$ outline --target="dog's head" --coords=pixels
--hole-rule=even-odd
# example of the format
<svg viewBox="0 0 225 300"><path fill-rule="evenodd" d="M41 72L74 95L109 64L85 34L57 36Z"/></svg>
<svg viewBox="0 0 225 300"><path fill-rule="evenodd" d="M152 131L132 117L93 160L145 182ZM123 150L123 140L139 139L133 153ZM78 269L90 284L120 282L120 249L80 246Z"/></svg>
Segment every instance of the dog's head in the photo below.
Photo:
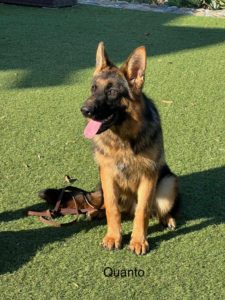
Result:
<svg viewBox="0 0 225 300"><path fill-rule="evenodd" d="M121 124L126 119L127 113L127 108L129 105L129 101L135 101L141 93L144 82L144 76L146 65L146 54L145 47L142 46L135 49L121 68L116 67L115 65L111 63L105 51L103 42L100 42L97 49L96 58L96 68L94 73L91 91L91 95L85 102L81 109L84 116L88 119L88 123L85 129L84 133L87 138L92 138L95 134L99 134L112 127Z"/></svg>

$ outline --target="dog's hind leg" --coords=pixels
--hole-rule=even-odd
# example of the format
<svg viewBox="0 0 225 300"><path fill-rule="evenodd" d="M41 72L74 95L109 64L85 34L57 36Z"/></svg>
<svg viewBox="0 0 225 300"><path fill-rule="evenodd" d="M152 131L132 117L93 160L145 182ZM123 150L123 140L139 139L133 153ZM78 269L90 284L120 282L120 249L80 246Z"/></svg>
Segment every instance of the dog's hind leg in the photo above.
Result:
<svg viewBox="0 0 225 300"><path fill-rule="evenodd" d="M167 226L171 229L175 229L176 227L175 215L176 215L178 208L178 177L171 172L170 171L168 167L168 172L165 173L159 180L156 191L155 204L156 214L159 220L163 225Z"/></svg>

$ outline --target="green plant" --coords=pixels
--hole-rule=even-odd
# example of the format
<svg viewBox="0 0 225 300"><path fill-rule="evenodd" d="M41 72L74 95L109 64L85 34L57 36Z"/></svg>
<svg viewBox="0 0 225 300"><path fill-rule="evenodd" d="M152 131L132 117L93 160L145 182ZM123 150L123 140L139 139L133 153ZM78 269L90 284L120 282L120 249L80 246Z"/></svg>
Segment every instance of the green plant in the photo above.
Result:
<svg viewBox="0 0 225 300"><path fill-rule="evenodd" d="M183 2L187 2L187 6L190 7L194 7L198 8L202 6L202 0L185 0L187 1L183 0Z"/></svg>
<svg viewBox="0 0 225 300"><path fill-rule="evenodd" d="M210 0L205 2L208 4L209 8L216 10L219 9L225 9L225 0Z"/></svg>
<svg viewBox="0 0 225 300"><path fill-rule="evenodd" d="M168 5L170 6L174 6L181 7L182 5L183 0L168 0Z"/></svg>
<svg viewBox="0 0 225 300"><path fill-rule="evenodd" d="M169 6L186 7L193 7L198 8L202 6L202 0L168 0L168 4Z"/></svg>
<svg viewBox="0 0 225 300"><path fill-rule="evenodd" d="M168 4L169 6L186 7L190 7L199 8L201 7L216 10L225 8L225 0L168 0Z"/></svg>

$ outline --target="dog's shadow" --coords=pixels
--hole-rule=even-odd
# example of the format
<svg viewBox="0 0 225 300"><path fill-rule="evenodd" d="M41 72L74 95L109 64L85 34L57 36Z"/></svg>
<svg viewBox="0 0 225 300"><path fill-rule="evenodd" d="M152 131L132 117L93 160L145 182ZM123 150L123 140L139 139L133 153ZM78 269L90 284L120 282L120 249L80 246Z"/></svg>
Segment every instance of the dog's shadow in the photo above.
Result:
<svg viewBox="0 0 225 300"><path fill-rule="evenodd" d="M180 186L182 199L181 214L178 223L178 228L174 231L169 231L163 228L159 225L149 226L149 235L151 243L151 250L159 247L161 241L167 241L175 237L193 232L198 231L210 225L224 223L225 219L225 201L224 197L225 193L225 167L221 167L180 177ZM0 247L0 273L13 272L19 268L25 263L29 261L31 257L35 256L37 250L49 243L62 240L71 236L81 231L86 232L97 226L105 226L106 222L104 219L100 221L84 222L78 222L74 226L58 228L44 227L36 229L16 231L5 231L0 233L1 240ZM3 212L0 216L0 221L2 223L22 218L26 210L44 210L44 204L39 204L34 206L14 211ZM155 231L161 232L155 237L151 237L151 233ZM123 242L127 243L131 235L126 235ZM191 225L191 220L200 220L197 224Z"/></svg>

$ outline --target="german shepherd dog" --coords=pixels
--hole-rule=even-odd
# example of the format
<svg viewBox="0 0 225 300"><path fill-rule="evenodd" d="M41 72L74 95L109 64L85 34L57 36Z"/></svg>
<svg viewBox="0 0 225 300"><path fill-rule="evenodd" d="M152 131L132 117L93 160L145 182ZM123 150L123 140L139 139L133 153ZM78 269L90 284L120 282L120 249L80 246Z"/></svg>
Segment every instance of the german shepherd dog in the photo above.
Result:
<svg viewBox="0 0 225 300"><path fill-rule="evenodd" d="M106 212L107 222L107 232L102 243L103 247L107 249L119 249L122 243L121 224L121 213L125 212L135 217L129 249L138 255L146 254L149 249L147 238L147 231L150 215L155 215L160 222L172 229L176 227L174 215L178 202L178 177L171 172L165 161L162 131L159 114L154 104L142 91L146 66L146 51L144 46L139 47L134 50L122 67L118 68L110 61L105 51L103 42L100 42L97 49L96 58L96 68L94 73L91 94L82 107L81 111L88 121L84 134L86 138L92 138L94 145L94 155L99 168L101 184Z"/></svg>

